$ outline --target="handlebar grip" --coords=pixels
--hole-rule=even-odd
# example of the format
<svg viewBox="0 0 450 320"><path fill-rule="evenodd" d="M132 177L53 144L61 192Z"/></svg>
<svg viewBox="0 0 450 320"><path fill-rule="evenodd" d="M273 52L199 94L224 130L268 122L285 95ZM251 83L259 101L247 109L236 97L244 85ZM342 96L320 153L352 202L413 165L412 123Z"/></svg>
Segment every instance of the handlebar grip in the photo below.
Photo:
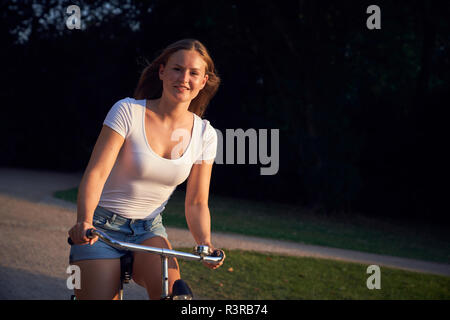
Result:
<svg viewBox="0 0 450 320"><path fill-rule="evenodd" d="M91 228L86 231L86 237L90 239L94 238L96 236L94 235L93 235L92 231L96 229ZM68 236L67 241L69 245L74 245L74 244L73 240L69 237Z"/></svg>
<svg viewBox="0 0 450 320"><path fill-rule="evenodd" d="M216 249L212 254L212 256L217 257L221 257L222 261L224 257L224 251L220 249Z"/></svg>
<svg viewBox="0 0 450 320"><path fill-rule="evenodd" d="M93 234L93 230L96 230L92 228L90 230L89 228L86 232L86 237L90 239L94 238L96 236L94 235Z"/></svg>

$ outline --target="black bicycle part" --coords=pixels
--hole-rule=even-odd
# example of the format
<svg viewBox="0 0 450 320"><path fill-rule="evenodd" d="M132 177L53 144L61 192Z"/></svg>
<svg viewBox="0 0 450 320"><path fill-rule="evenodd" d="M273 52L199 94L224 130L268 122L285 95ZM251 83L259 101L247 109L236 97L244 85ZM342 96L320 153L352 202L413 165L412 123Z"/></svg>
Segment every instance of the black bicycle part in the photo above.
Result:
<svg viewBox="0 0 450 320"><path fill-rule="evenodd" d="M87 230L86 231L86 237L90 238L90 239L94 237L93 233L92 235L92 230L96 230L92 228ZM69 245L74 245L74 244L73 240L69 237L68 236L67 241Z"/></svg>
<svg viewBox="0 0 450 320"><path fill-rule="evenodd" d="M174 283L172 287L172 292L171 299L176 300L192 300L194 296L192 291L188 285L184 280L180 279L179 279L174 282Z"/></svg>
<svg viewBox="0 0 450 320"><path fill-rule="evenodd" d="M128 283L132 279L132 275L134 258L133 252L129 251L127 251L125 255L124 255L120 258L121 274L121 281L124 283Z"/></svg>

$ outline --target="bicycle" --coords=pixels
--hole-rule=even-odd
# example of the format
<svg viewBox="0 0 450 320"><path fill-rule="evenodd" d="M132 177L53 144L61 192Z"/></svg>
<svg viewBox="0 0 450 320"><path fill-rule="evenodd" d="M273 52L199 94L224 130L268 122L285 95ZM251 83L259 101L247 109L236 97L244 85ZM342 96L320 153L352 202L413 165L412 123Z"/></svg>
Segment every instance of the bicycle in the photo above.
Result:
<svg viewBox="0 0 450 320"><path fill-rule="evenodd" d="M216 264L220 263L224 258L224 252L218 249L211 254L209 246L197 246L193 249L195 254L168 249L146 246L119 241L112 238L99 230L93 228L86 231L86 237L91 239L98 235L99 240L121 250L127 250L126 254L120 258L121 273L120 280L119 300L123 300L123 284L129 283L132 278L133 260L133 252L145 252L153 254L157 254L161 256L162 270L162 289L161 300L192 300L193 296L192 291L184 280L180 279L175 281L172 287L172 295L169 295L168 284L168 258L171 257ZM73 245L72 239L68 238L68 244ZM70 299L75 300L75 296L73 294Z"/></svg>

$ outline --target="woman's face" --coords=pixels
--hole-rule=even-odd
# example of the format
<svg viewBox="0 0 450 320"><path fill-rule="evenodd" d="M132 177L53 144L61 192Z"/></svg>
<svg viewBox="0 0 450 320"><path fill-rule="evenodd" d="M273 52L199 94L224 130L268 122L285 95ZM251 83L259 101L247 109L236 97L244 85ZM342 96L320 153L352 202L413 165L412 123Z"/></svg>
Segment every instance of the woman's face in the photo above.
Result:
<svg viewBox="0 0 450 320"><path fill-rule="evenodd" d="M163 95L167 95L179 102L189 102L194 99L205 85L207 81L208 77L205 73L206 69L206 63L200 54L194 50L179 50L171 55L166 65L160 65L159 76L163 83Z"/></svg>

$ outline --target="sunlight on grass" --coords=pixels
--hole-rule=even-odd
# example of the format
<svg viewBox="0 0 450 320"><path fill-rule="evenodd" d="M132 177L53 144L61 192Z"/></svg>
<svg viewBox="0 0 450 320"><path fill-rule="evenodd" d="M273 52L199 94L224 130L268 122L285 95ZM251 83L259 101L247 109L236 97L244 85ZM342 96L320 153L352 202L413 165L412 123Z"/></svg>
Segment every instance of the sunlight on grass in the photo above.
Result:
<svg viewBox="0 0 450 320"><path fill-rule="evenodd" d="M182 278L187 281L196 295L210 299L266 299L270 300L307 299L321 300L336 299L347 299L356 300L360 299L379 300L410 299L450 299L450 277L431 275L381 267L381 289L369 290L366 285L367 278L371 275L366 273L368 265L322 259L266 254L237 250L226 250L227 258L223 266L216 270L209 270L200 264L187 261L179 261ZM189 251L187 248L178 250Z"/></svg>

